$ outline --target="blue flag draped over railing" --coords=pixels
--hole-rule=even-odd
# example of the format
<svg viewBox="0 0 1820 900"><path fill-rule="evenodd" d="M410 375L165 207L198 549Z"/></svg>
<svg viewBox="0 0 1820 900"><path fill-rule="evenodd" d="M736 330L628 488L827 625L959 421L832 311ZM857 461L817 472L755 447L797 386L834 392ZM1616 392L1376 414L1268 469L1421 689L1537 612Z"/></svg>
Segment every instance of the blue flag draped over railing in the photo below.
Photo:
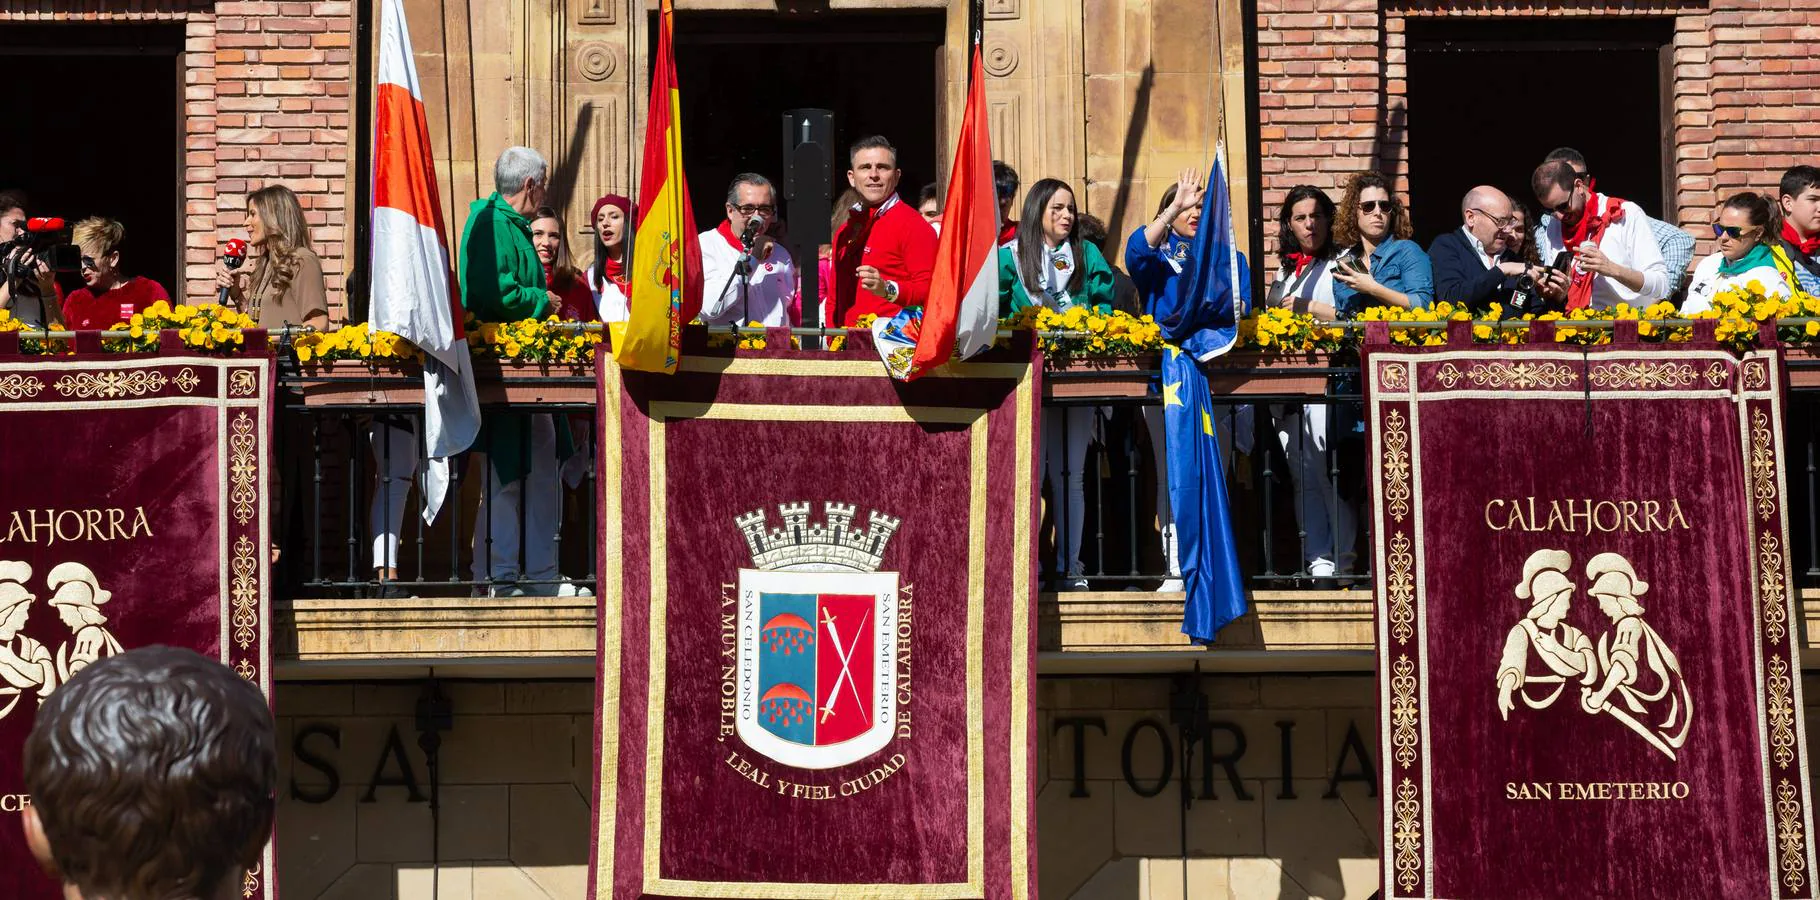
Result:
<svg viewBox="0 0 1820 900"><path fill-rule="evenodd" d="M1238 322L1249 306L1249 272L1237 246L1221 150L1217 152L1184 281L1172 302L1160 303L1155 315L1170 346L1166 350L1162 373L1168 479L1186 595L1182 632L1198 643L1211 643L1218 631L1248 609L1231 526L1223 463L1208 383L1196 363L1224 354L1237 342Z"/></svg>

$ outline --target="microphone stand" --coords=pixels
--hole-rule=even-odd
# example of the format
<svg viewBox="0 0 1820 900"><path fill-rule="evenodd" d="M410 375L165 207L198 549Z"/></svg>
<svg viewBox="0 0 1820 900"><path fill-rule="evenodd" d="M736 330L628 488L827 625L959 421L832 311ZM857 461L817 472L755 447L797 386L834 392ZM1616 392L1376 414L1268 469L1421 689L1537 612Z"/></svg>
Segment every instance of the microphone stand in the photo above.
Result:
<svg viewBox="0 0 1820 900"><path fill-rule="evenodd" d="M743 329L748 322L750 281L745 276L751 275L751 267L755 261L751 255L752 241L745 240L742 234L742 255L719 292L715 295L717 298L724 297L727 290L733 286L735 279L739 279L740 305L740 317L733 323L736 329Z"/></svg>

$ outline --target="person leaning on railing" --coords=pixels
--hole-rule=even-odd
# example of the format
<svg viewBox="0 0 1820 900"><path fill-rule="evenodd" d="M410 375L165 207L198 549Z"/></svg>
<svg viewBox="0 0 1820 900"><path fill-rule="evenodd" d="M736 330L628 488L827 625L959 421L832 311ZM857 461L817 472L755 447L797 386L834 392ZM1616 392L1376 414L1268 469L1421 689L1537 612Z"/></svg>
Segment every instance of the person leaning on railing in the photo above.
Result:
<svg viewBox="0 0 1820 900"><path fill-rule="evenodd" d="M1334 293L1338 309L1343 317L1352 317L1368 306L1380 305L1402 308L1426 308L1434 300L1431 260L1411 238L1413 230L1407 211L1393 193L1389 180L1380 173L1368 171L1355 174L1347 184L1333 227L1335 245L1339 248Z"/></svg>
<svg viewBox="0 0 1820 900"><path fill-rule="evenodd" d="M1743 289L1753 284L1761 288L1766 297L1785 299L1794 292L1796 281L1794 265L1780 249L1769 242L1777 227L1772 203L1768 198L1754 192L1742 192L1729 197L1718 211L1713 225L1718 251L1705 258L1696 266L1680 311L1686 316L1710 310L1714 298L1724 292Z"/></svg>
<svg viewBox="0 0 1820 900"><path fill-rule="evenodd" d="M325 331L329 323L325 281L320 260L312 248L310 229L296 195L284 185L269 185L248 195L245 225L251 247L258 252L249 268L231 269L218 260L215 270L217 286L228 288L228 303L253 319L258 328L276 329L289 325L307 325Z"/></svg>
<svg viewBox="0 0 1820 900"><path fill-rule="evenodd" d="M1356 524L1353 509L1337 494L1330 473L1333 435L1328 404L1272 404L1270 409L1275 431L1289 465L1294 487L1297 524L1303 534L1302 557L1309 575L1324 578L1349 572L1353 561ZM1314 186L1293 187L1282 204L1278 218L1280 266L1267 293L1270 305L1331 322L1338 316L1334 298L1335 251L1331 226L1336 207L1324 192Z"/></svg>
<svg viewBox="0 0 1820 900"><path fill-rule="evenodd" d="M1101 314L1110 314L1113 297L1113 273L1094 244L1082 240L1076 229L1077 214L1074 191L1063 181L1045 178L1029 187L1015 236L998 248L1001 317L1038 304L1059 312L1082 306ZM1055 505L1057 567L1065 590L1085 590L1088 586L1079 557L1085 516L1084 469L1087 446L1092 442L1098 410L1087 406L1068 406L1043 417L1043 456L1045 473Z"/></svg>
<svg viewBox="0 0 1820 900"><path fill-rule="evenodd" d="M168 293L162 285L146 277L125 275L121 267L121 252L125 237L125 227L117 221L91 216L75 224L72 237L81 254L80 263L83 286L71 292L63 301L63 319L70 330L106 330L115 325L129 322L132 316L160 301L169 301Z"/></svg>

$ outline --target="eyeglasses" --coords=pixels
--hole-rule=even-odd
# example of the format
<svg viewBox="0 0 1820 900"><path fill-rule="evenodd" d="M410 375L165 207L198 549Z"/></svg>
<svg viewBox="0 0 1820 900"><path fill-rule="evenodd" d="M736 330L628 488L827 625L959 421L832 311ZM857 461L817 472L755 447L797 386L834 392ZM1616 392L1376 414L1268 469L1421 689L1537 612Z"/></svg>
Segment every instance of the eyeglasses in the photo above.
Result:
<svg viewBox="0 0 1820 900"><path fill-rule="evenodd" d="M775 207L771 205L739 205L731 207L742 215L750 216L756 214L761 214L768 217L775 213Z"/></svg>
<svg viewBox="0 0 1820 900"><path fill-rule="evenodd" d="M1750 235L1755 235L1760 229L1753 227L1747 228L1740 226L1726 226L1714 222L1712 226L1715 238L1728 237L1737 239Z"/></svg>
<svg viewBox="0 0 1820 900"><path fill-rule="evenodd" d="M1358 206L1361 211L1368 214L1375 213L1381 210L1388 215L1395 210L1394 200L1370 200L1359 202Z"/></svg>
<svg viewBox="0 0 1820 900"><path fill-rule="evenodd" d="M99 270L99 266L94 257L85 255L80 257L80 267L84 270Z"/></svg>
<svg viewBox="0 0 1820 900"><path fill-rule="evenodd" d="M1494 216L1479 208L1472 208L1471 211L1492 221L1499 231L1507 231L1514 230L1518 224L1518 220L1515 215L1505 216Z"/></svg>

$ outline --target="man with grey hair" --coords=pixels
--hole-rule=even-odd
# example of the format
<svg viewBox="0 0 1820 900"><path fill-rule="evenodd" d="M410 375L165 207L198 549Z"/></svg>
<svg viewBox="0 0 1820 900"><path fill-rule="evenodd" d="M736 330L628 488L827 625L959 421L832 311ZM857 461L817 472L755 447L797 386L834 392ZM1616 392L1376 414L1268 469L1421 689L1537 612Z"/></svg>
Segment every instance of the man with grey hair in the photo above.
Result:
<svg viewBox="0 0 1820 900"><path fill-rule="evenodd" d="M548 414L488 413L475 447L486 455L485 486L473 533L473 578L494 595L575 594L577 589L559 576L556 539L560 512L558 469L558 444L568 444L567 427ZM495 165L495 193L473 202L461 239L460 281L463 305L483 324L546 318L561 307L561 297L548 289L542 264L531 241L529 216L545 201L549 167L537 150L516 145L503 151Z"/></svg>
<svg viewBox="0 0 1820 900"><path fill-rule="evenodd" d="M700 318L706 323L744 325L755 322L771 327L791 326L797 317L791 310L796 292L796 274L791 256L768 232L776 222L776 188L763 176L753 172L736 175L729 187L725 203L726 217L717 227L699 234L705 294Z"/></svg>
<svg viewBox="0 0 1820 900"><path fill-rule="evenodd" d="M1517 257L1510 250L1521 226L1510 197L1496 187L1481 185L1468 192L1462 201L1463 227L1437 235L1428 252L1434 270L1435 298L1469 306L1476 313L1485 313L1494 302L1510 315L1535 314L1557 307L1565 299L1567 282L1563 274Z"/></svg>

